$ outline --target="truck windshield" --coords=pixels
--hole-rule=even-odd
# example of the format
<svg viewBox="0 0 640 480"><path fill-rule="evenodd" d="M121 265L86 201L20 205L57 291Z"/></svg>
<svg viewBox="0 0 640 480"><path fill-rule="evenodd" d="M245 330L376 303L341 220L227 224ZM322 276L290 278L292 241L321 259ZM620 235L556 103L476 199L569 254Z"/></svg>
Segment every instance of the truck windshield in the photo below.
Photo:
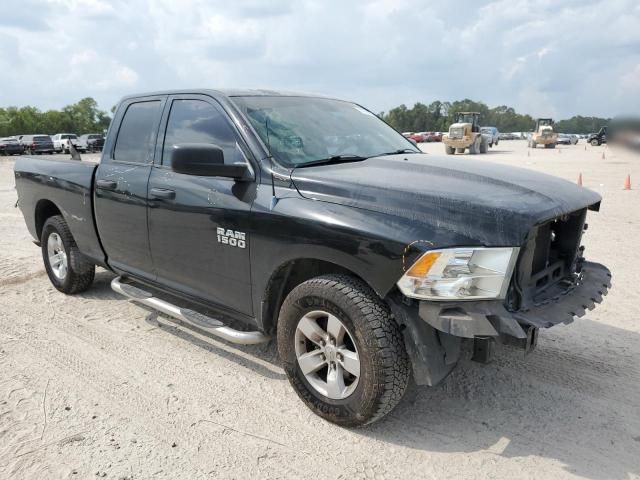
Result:
<svg viewBox="0 0 640 480"><path fill-rule="evenodd" d="M355 104L342 101L311 97L263 96L232 97L234 102L245 114L275 159L286 166L296 167L338 157L364 158L401 151L419 153L418 149L400 134L370 112Z"/></svg>

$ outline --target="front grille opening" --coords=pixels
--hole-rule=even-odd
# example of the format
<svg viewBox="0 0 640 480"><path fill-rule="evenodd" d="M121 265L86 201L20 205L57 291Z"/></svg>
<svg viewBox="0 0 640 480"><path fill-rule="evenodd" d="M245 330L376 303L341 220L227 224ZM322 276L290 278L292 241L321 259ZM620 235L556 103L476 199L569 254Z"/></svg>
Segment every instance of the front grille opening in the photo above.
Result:
<svg viewBox="0 0 640 480"><path fill-rule="evenodd" d="M558 288L565 288L575 282L576 274L579 270L580 250L580 243L586 217L586 208L554 219L538 225L531 230L526 244L521 250L516 269L516 273L506 303L507 307L511 309L519 309L542 301L549 296L558 294Z"/></svg>

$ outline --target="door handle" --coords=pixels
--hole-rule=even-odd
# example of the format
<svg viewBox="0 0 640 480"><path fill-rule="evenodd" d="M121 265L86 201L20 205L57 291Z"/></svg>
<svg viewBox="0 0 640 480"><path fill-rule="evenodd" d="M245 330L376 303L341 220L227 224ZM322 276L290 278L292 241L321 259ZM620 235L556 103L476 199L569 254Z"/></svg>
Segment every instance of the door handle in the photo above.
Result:
<svg viewBox="0 0 640 480"><path fill-rule="evenodd" d="M174 199L175 197L175 192L174 190L159 188L151 188L150 193L151 196L157 199Z"/></svg>
<svg viewBox="0 0 640 480"><path fill-rule="evenodd" d="M97 180L96 183L96 187L99 188L107 190L115 190L117 187L117 183L116 181L108 180Z"/></svg>

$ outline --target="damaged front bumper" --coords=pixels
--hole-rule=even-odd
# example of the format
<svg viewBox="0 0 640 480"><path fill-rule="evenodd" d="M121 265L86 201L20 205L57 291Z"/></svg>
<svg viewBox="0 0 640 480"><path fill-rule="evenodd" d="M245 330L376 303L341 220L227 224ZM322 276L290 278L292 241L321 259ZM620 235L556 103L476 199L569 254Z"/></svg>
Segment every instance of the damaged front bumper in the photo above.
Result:
<svg viewBox="0 0 640 480"><path fill-rule="evenodd" d="M530 308L517 311L508 311L501 301L434 302L428 301L412 302L398 297L389 299L391 310L403 333L408 354L411 360L415 382L420 385L437 385L453 370L461 355L461 342L465 339L474 339L474 354L473 359L485 363L491 359L494 341L515 346L528 351L536 346L538 329L550 327L560 323L571 323L575 317L580 317L600 303L611 286L611 274L605 266L596 263L584 262L579 280L574 284L563 289L558 285Z"/></svg>
<svg viewBox="0 0 640 480"><path fill-rule="evenodd" d="M516 311L508 311L501 301L453 302L420 302L419 315L422 320L437 330L455 336L465 338L510 336L519 339L528 339L527 327L546 328L562 323L571 323L575 317L584 316L587 310L592 310L597 303L601 303L603 297L611 286L611 274L606 267L598 263L584 262L579 280L574 284L567 287L556 286L532 307Z"/></svg>

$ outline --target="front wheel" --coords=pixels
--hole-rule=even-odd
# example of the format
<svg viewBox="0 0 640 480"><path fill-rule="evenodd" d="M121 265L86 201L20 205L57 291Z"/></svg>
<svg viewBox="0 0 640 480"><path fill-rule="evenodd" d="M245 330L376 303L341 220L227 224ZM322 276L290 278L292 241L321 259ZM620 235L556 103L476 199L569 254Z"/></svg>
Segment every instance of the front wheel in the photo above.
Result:
<svg viewBox="0 0 640 480"><path fill-rule="evenodd" d="M87 260L80 252L68 227L62 216L58 215L49 218L45 223L42 231L41 240L42 253L46 271L51 282L56 289L67 294L74 294L87 290L93 282L95 274L95 265Z"/></svg>
<svg viewBox="0 0 640 480"><path fill-rule="evenodd" d="M445 145L445 151L447 155L453 155L455 153L455 149L456 148Z"/></svg>
<svg viewBox="0 0 640 480"><path fill-rule="evenodd" d="M410 366L399 327L392 318L388 308L370 287L360 280L344 275L325 275L306 281L295 288L287 297L280 311L277 336L279 354L289 380L298 395L313 412L325 419L343 426L353 427L372 423L389 413L403 397L409 380Z"/></svg>
<svg viewBox="0 0 640 480"><path fill-rule="evenodd" d="M590 144L593 146L598 146L600 145L597 139L592 139L594 140L591 140Z"/></svg>

